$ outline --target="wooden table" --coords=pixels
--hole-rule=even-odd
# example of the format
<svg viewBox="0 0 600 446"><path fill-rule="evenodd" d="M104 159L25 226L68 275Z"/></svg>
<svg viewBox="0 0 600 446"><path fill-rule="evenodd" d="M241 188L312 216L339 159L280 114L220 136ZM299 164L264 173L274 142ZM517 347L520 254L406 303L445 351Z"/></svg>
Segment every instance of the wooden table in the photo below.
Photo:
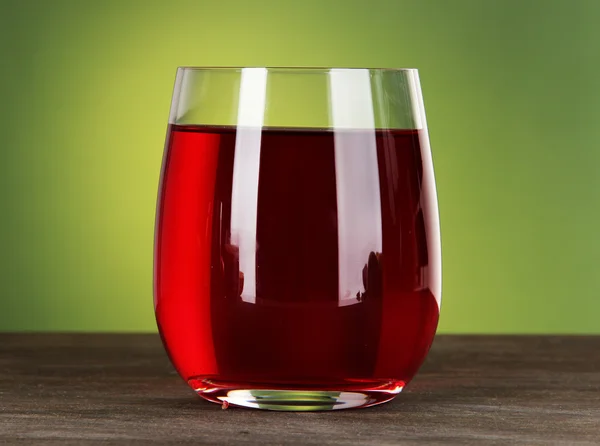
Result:
<svg viewBox="0 0 600 446"><path fill-rule="evenodd" d="M0 334L0 443L61 445L102 444L267 444L316 445L469 444L600 445L600 337L438 336L426 363L413 383L391 403L367 409L309 413L286 413L232 408L224 410L197 397L174 372L156 335L54 334Z"/></svg>

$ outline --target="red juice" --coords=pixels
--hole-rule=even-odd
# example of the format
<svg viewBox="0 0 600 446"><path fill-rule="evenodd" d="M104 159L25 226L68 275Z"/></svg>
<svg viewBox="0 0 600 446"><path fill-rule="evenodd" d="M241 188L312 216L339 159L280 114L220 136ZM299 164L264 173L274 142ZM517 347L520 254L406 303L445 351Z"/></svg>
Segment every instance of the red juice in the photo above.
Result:
<svg viewBox="0 0 600 446"><path fill-rule="evenodd" d="M429 167L422 151L428 149L426 132L415 130L236 129L232 127L170 126L160 188L155 251L155 308L159 331L172 362L181 376L204 398L222 403L229 391L262 389L358 393L366 397L359 405L370 405L390 400L413 377L429 350L438 322L440 277L439 264L439 239L427 229L438 223L433 187L427 187Z"/></svg>

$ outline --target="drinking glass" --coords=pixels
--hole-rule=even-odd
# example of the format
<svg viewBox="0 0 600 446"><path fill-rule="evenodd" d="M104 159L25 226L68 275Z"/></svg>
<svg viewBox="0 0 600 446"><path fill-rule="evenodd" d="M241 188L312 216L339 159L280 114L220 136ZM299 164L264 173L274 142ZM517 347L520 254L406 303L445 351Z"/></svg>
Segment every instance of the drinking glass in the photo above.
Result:
<svg viewBox="0 0 600 446"><path fill-rule="evenodd" d="M437 327L441 294L441 251L435 182L418 71L411 69L181 67L177 71L160 183L156 225L154 302L158 328L169 357L182 378L203 398L221 404L273 410L325 410L369 406L392 400L414 376L428 352Z"/></svg>

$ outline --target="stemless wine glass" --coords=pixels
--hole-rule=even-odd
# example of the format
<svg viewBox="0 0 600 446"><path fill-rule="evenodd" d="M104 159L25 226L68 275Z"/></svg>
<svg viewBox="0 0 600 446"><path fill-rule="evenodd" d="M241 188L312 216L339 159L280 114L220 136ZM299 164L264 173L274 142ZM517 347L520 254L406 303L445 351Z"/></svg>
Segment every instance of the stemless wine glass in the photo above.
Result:
<svg viewBox="0 0 600 446"><path fill-rule="evenodd" d="M369 406L392 400L414 376L428 352L437 327L441 294L441 253L435 183L418 72L412 69L260 68L183 67L177 71L159 193L155 245L155 310L159 331L172 363L186 382L203 398L222 404L274 410L322 410Z"/></svg>

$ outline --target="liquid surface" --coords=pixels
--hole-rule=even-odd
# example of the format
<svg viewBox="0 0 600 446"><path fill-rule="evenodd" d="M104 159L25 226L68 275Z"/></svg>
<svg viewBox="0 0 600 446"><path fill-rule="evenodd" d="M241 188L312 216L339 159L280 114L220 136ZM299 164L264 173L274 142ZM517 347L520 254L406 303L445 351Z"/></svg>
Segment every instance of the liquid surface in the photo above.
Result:
<svg viewBox="0 0 600 446"><path fill-rule="evenodd" d="M437 213L426 135L416 130L340 131L214 128L195 126L172 126L168 137L158 208L155 271L155 307L159 330L173 364L184 379L200 393L220 389L272 388L321 390L386 389L395 392L413 377L428 352L438 322L440 283Z"/></svg>

